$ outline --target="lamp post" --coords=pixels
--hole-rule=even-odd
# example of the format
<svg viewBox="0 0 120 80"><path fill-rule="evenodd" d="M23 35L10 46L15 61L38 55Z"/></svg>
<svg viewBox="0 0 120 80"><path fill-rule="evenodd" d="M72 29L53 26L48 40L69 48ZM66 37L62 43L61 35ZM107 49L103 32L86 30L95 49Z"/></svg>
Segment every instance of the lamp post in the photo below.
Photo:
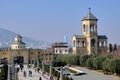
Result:
<svg viewBox="0 0 120 80"><path fill-rule="evenodd" d="M42 75L44 72L44 61L42 61Z"/></svg>
<svg viewBox="0 0 120 80"><path fill-rule="evenodd" d="M13 53L11 53L11 70L12 76L12 80L17 80L17 71L15 67L17 65L14 64L14 60Z"/></svg>
<svg viewBox="0 0 120 80"><path fill-rule="evenodd" d="M63 67L61 66L60 76L60 80L63 80Z"/></svg>
<svg viewBox="0 0 120 80"><path fill-rule="evenodd" d="M39 69L39 61L37 59L37 66Z"/></svg>
<svg viewBox="0 0 120 80"><path fill-rule="evenodd" d="M52 71L52 62L50 62L50 80L53 80Z"/></svg>

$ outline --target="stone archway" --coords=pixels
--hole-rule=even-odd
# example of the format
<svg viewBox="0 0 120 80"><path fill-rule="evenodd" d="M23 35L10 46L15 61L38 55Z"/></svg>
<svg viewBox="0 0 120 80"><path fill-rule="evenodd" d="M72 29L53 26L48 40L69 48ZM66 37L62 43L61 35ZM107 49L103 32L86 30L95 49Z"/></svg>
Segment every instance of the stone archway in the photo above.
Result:
<svg viewBox="0 0 120 80"><path fill-rule="evenodd" d="M95 43L96 43L95 39L92 39L91 42L91 46L94 47L95 47Z"/></svg>
<svg viewBox="0 0 120 80"><path fill-rule="evenodd" d="M22 56L18 56L14 57L14 63L21 64L25 63L24 62L24 57Z"/></svg>
<svg viewBox="0 0 120 80"><path fill-rule="evenodd" d="M5 64L8 63L8 58L2 57L1 60L1 64Z"/></svg>

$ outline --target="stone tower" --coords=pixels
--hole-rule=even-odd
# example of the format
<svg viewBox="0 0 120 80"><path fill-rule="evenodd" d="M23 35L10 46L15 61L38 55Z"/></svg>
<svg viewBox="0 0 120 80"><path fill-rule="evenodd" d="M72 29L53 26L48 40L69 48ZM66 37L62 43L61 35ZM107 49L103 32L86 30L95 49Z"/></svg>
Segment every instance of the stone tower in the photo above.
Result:
<svg viewBox="0 0 120 80"><path fill-rule="evenodd" d="M92 14L90 9L89 7L89 12L88 13L82 20L82 35L86 37L86 43L87 47L86 48L88 52L88 54L93 53L97 53L97 48L98 44L97 46L98 39L97 32L97 23L98 19Z"/></svg>
<svg viewBox="0 0 120 80"><path fill-rule="evenodd" d="M98 35L97 30L97 23L98 19L92 14L90 8L89 9L89 10L87 14L82 20L82 35L74 35L72 38L72 48L73 54L99 54L97 55L101 54L105 54L107 51L107 39L108 39L106 35Z"/></svg>

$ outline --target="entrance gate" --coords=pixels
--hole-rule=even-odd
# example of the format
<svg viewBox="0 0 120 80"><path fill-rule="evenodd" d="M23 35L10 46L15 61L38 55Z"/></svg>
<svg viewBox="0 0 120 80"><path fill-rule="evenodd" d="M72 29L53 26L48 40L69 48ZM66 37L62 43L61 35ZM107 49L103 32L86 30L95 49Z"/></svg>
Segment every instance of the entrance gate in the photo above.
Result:
<svg viewBox="0 0 120 80"><path fill-rule="evenodd" d="M23 64L24 62L24 57L22 56L18 56L14 57L14 63L17 64L15 63L19 64Z"/></svg>

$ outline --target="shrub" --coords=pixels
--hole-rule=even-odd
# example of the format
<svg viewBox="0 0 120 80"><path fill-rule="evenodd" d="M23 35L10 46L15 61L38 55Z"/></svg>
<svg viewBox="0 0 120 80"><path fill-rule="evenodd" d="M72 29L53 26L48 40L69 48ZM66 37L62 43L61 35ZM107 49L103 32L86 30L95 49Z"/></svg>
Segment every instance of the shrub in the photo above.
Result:
<svg viewBox="0 0 120 80"><path fill-rule="evenodd" d="M80 56L80 64L81 66L85 66L86 60L88 59L88 55L86 54L84 54Z"/></svg>
<svg viewBox="0 0 120 80"><path fill-rule="evenodd" d="M99 57L94 58L93 63L93 67L96 69L102 69L102 63L104 62L105 58L106 57L97 56Z"/></svg>
<svg viewBox="0 0 120 80"><path fill-rule="evenodd" d="M88 58L86 62L86 66L91 69L93 69L93 58Z"/></svg>

